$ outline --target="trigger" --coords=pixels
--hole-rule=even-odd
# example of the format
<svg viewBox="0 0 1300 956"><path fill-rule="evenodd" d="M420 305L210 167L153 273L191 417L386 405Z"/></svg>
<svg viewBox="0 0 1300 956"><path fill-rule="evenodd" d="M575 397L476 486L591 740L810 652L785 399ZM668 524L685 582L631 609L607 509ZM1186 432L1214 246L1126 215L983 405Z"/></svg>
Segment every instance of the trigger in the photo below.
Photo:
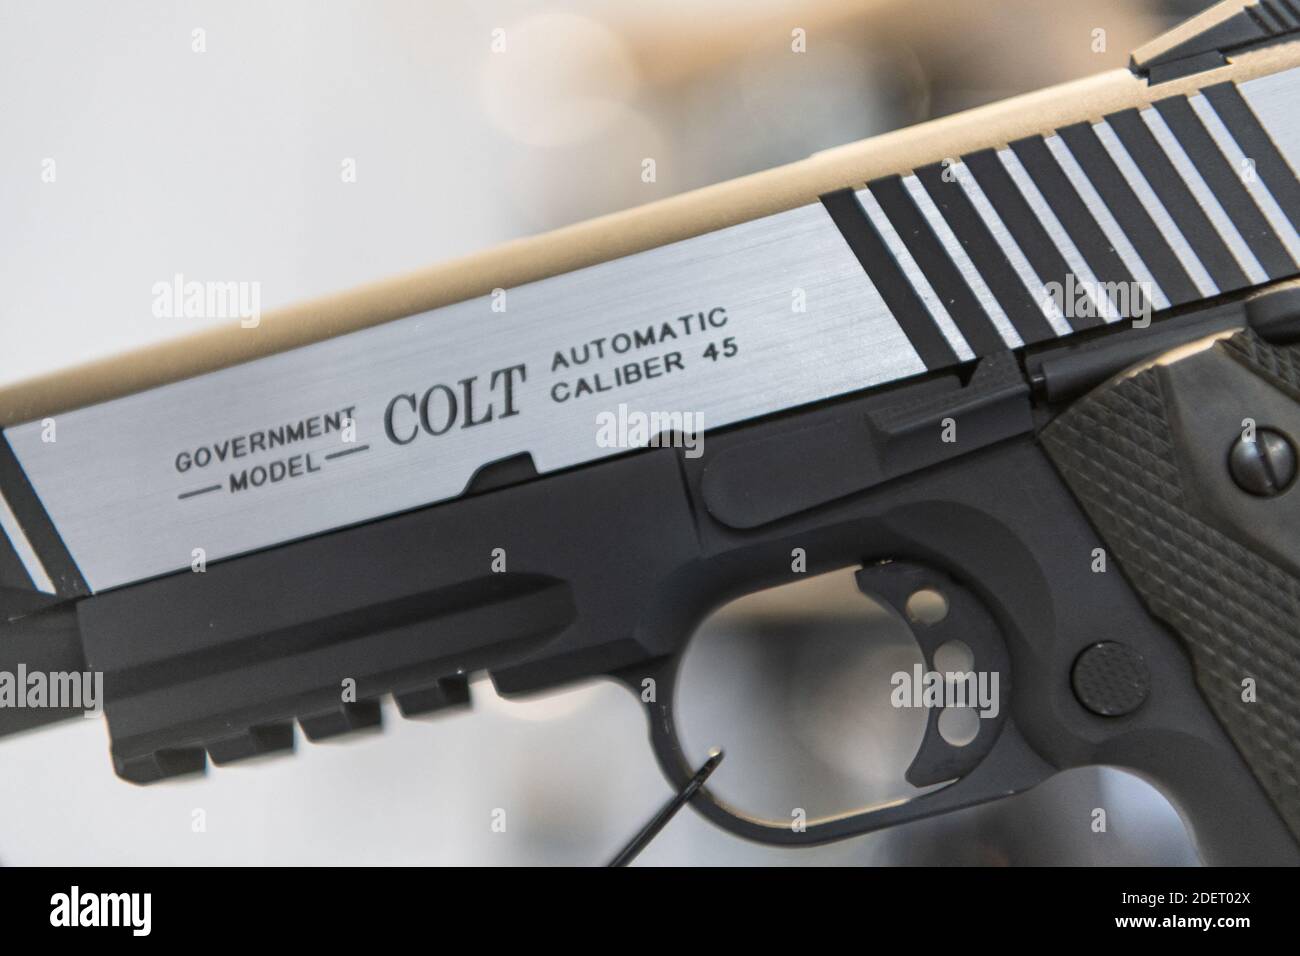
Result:
<svg viewBox="0 0 1300 956"><path fill-rule="evenodd" d="M928 709L924 738L904 777L912 786L923 787L960 779L976 767L993 748L1005 719L1010 697L1009 657L999 627L983 603L946 574L923 565L901 561L888 561L864 567L855 577L861 593L893 609L907 623L921 651L924 664L893 676L895 706L920 706ZM946 740L939 724L946 704L964 702L977 712L975 736L959 746ZM970 653L961 669L940 670L936 665L936 653L947 644L950 651L964 645ZM945 667L954 668L945 658L958 656L945 651L940 657Z"/></svg>

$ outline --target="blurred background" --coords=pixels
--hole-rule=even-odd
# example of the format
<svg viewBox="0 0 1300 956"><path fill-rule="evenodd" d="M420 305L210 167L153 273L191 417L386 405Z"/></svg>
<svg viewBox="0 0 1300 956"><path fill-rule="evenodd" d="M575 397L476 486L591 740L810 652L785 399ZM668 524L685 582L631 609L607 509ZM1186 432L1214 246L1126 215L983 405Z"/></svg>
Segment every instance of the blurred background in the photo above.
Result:
<svg viewBox="0 0 1300 956"><path fill-rule="evenodd" d="M407 0L206 0L199 2L0 0L0 384L195 331L202 320L154 318L151 286L170 277L260 281L264 310L761 169L878 133L1126 63L1129 50L1210 4L1201 0L656 0L510 0L432 4ZM623 688L601 681L533 701L504 701L480 678L472 712L406 722L389 710L384 732L357 741L299 746L297 756L213 771L203 779L137 789L112 775L103 722L82 719L0 742L0 864L430 863L583 865L604 862L670 795L653 762L639 703ZM711 785L744 808L785 816L797 804L814 815L908 795L902 776L923 731L921 714L888 707L888 675L921 659L904 625L857 595L848 576L836 575L722 610L692 640L680 686L683 734L694 757L719 744L728 754ZM639 859L642 864L1191 864L1197 861L1178 816L1152 787L1118 771L1085 768L1003 802L815 850L774 850L738 841L685 810ZM1091 832L1092 808L1107 808L1108 832ZM642 158L656 159L657 181L641 181ZM792 51L793 31L803 30L805 52Z"/></svg>

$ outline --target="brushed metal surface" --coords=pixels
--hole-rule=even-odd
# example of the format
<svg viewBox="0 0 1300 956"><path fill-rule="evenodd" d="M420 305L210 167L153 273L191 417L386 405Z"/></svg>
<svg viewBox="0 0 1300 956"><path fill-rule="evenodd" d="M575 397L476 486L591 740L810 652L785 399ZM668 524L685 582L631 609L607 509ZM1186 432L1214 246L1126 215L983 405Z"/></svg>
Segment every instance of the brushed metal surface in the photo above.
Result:
<svg viewBox="0 0 1300 956"><path fill-rule="evenodd" d="M1104 294L1098 291L1099 283L1091 269L1052 208L1040 191L1014 151L1008 147L998 151L997 155L1000 161L1076 278L1089 290L1089 298L1093 301L1096 314L1111 322L1118 320L1119 315Z"/></svg>
<svg viewBox="0 0 1300 956"><path fill-rule="evenodd" d="M439 309L58 416L56 442L42 442L39 421L12 427L4 433L91 589L97 591L190 567L197 548L212 561L456 497L482 465L528 451L542 473L590 461L625 450L598 445L598 414L625 404L631 412L698 413L706 430L923 372L925 367L820 203L781 213L556 277ZM385 407L400 394L395 434L404 440L418 420L413 406L436 383L458 395L460 420L443 435L418 434L408 445L395 444L384 431ZM249 453L253 434L351 408L356 440L345 444L339 431ZM612 338L724 308L725 324L610 355ZM657 356L660 376L558 402L552 390L599 374L609 383L615 368ZM245 456L178 471L178 454L228 443L242 435ZM232 476L297 457L298 476L232 491ZM603 339L606 357L569 368L554 368L556 356ZM470 415L483 419L492 397L493 421L465 427L464 380L472 378ZM489 391L493 372L522 365L507 406L503 378ZM431 400L432 424L442 426L448 393L436 391ZM664 358L680 352L676 369ZM728 337L737 353L725 358Z"/></svg>
<svg viewBox="0 0 1300 956"><path fill-rule="evenodd" d="M1198 169L1162 116L1154 107L1140 111L1140 115L1161 147L1252 284L1258 285L1268 282L1267 273Z"/></svg>
<svg viewBox="0 0 1300 956"><path fill-rule="evenodd" d="M952 262L1007 346L1013 349L1022 347L1024 343L992 291L988 286L940 211L915 175L909 175L902 178L902 183L915 205L947 252Z"/></svg>
<svg viewBox="0 0 1300 956"><path fill-rule="evenodd" d="M959 183L1034 301L1038 304L1052 329L1059 336L1070 334L1072 330L1056 301L1048 292L999 214L963 161L953 165L955 181Z"/></svg>
<svg viewBox="0 0 1300 956"><path fill-rule="evenodd" d="M1116 253L1136 280L1150 291L1152 308L1158 311L1169 308L1171 303L1140 255L1118 223L1067 145L1059 135L1045 136L1044 143Z"/></svg>
<svg viewBox="0 0 1300 956"><path fill-rule="evenodd" d="M1295 109L1296 99L1300 92L1300 67L1252 79L1238 84L1239 90L1278 148L1295 170L1300 156L1300 122L1297 118Z"/></svg>
<svg viewBox="0 0 1300 956"><path fill-rule="evenodd" d="M1290 255L1294 264L1300 264L1300 235L1260 176L1244 174L1251 162L1206 97L1200 93L1187 98L1189 102L1216 144L1234 170L1238 170L1242 184Z"/></svg>
<svg viewBox="0 0 1300 956"><path fill-rule="evenodd" d="M904 276L907 280L958 358L964 361L974 357L974 353L949 313L942 299L934 289L876 198L868 188L857 191L856 196L875 229L895 259Z"/></svg>
<svg viewBox="0 0 1300 956"><path fill-rule="evenodd" d="M1237 84L1239 91L1271 138L1278 150L1294 172L1300 175L1300 116L1297 111L1297 105L1300 101L1300 67ZM1277 216L1267 203L1260 202L1261 206L1284 240L1293 257L1297 256L1295 231L1288 222L1286 227L1278 225L1277 219L1287 220L1284 215ZM1254 187L1259 186L1272 202L1272 196L1256 176L1250 184L1253 193L1259 203L1259 191ZM1211 125L1212 134L1217 131Z"/></svg>
<svg viewBox="0 0 1300 956"><path fill-rule="evenodd" d="M1128 184L1202 295L1208 298L1219 294L1219 288L1140 169L1108 122L1103 120L1093 125L1093 129Z"/></svg>

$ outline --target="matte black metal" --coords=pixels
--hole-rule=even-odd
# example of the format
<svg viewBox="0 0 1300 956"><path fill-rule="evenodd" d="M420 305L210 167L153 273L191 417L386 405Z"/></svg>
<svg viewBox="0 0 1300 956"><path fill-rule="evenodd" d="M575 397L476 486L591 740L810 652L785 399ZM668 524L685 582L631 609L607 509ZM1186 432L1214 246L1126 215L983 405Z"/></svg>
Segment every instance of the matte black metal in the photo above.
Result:
<svg viewBox="0 0 1300 956"><path fill-rule="evenodd" d="M82 650L75 607L71 604L36 592L0 589L0 608L4 613L4 619L0 619L0 672L9 675L16 682L20 667L30 673L82 673L87 669ZM0 706L0 737L66 719L83 716L84 710L72 708Z"/></svg>
<svg viewBox="0 0 1300 956"><path fill-rule="evenodd" d="M1208 21L1204 29L1190 36L1177 46L1150 56L1139 49L1130 59L1130 70L1147 77L1152 85L1217 67L1226 62L1226 53L1248 47L1278 41L1300 29L1300 7L1295 0L1256 0Z"/></svg>
<svg viewBox="0 0 1300 956"><path fill-rule="evenodd" d="M1255 162L1256 171L1274 199L1295 228L1300 229L1300 182L1233 82L1223 82L1200 89L1246 156Z"/></svg>
<svg viewBox="0 0 1300 956"><path fill-rule="evenodd" d="M1063 289L1069 286L1070 267L1000 161L995 150L988 149L965 155L962 159L1000 216L1041 282L1045 285L1056 283ZM1099 316L1079 316L1067 315L1066 320L1075 331L1104 325L1104 319Z"/></svg>
<svg viewBox="0 0 1300 956"><path fill-rule="evenodd" d="M402 715L406 717L420 716L437 712L443 712L450 708L469 707L471 700L468 679L462 675L440 679L426 687L395 695L395 701Z"/></svg>
<svg viewBox="0 0 1300 956"><path fill-rule="evenodd" d="M1030 344L1056 337L1041 308L1017 273L958 181L945 178L946 166L936 163L913 171L988 286L1023 341Z"/></svg>
<svg viewBox="0 0 1300 956"><path fill-rule="evenodd" d="M868 187L940 299L964 338L976 355L985 355L1004 350L1006 346L996 328L903 184L900 176L894 175L871 181Z"/></svg>
<svg viewBox="0 0 1300 956"><path fill-rule="evenodd" d="M379 729L382 725L382 713L378 700L344 703L340 707L321 714L300 716L298 721L306 737L314 742L365 729Z"/></svg>
<svg viewBox="0 0 1300 956"><path fill-rule="evenodd" d="M1234 170L1184 96L1174 96L1155 101L1154 105L1270 278L1283 278L1297 273L1295 263L1244 185L1239 171Z"/></svg>
<svg viewBox="0 0 1300 956"><path fill-rule="evenodd" d="M1251 283L1246 275L1136 109L1130 109L1106 115L1105 119L1114 131L1194 252L1221 291L1226 292L1247 287Z"/></svg>
<svg viewBox="0 0 1300 956"><path fill-rule="evenodd" d="M884 397L850 425L809 425L800 436L800 455L789 455L781 445L788 438L781 432L724 450L711 459L700 486L703 505L714 519L734 529L756 528L921 469L1031 431L1032 421L1027 400L1029 391L1013 354L1004 352L978 362L966 386L954 392L955 376L937 378L890 401ZM956 442L939 441L946 418L959 426Z"/></svg>
<svg viewBox="0 0 1300 956"><path fill-rule="evenodd" d="M1195 681L1292 834L1300 837L1300 700L1292 690L1300 680L1300 509L1300 497L1284 494L1264 498L1240 493L1224 464L1224 436L1239 431L1244 410L1281 433L1300 433L1300 346L1271 346L1246 329L1201 348L1119 377L1074 403L1041 432L1042 443L1100 531L1110 551L1153 614L1177 632L1195 663Z"/></svg>
<svg viewBox="0 0 1300 956"><path fill-rule="evenodd" d="M1174 307L1201 299L1199 290L1102 143L1090 122L1081 122L1061 128L1057 131L1156 281Z"/></svg>
<svg viewBox="0 0 1300 956"><path fill-rule="evenodd" d="M1059 403L1075 398L1125 370L1171 349L1225 330L1245 327L1250 321L1243 303L1231 303L1188 316L1155 322L1147 329L1134 329L1132 335L1105 336L1089 342L1064 342L1054 346L1044 346L1026 356L1025 364L1039 392L1050 403Z"/></svg>
<svg viewBox="0 0 1300 956"><path fill-rule="evenodd" d="M1042 137L1034 136L1012 142L1010 146L1058 218L1099 282L1106 284L1118 283L1135 289L1135 279L1094 218L1055 159ZM1137 301L1125 303L1110 296L1112 304L1118 309L1128 304L1129 312L1124 318L1149 314L1150 306L1142 292Z"/></svg>
<svg viewBox="0 0 1300 956"><path fill-rule="evenodd" d="M1300 341L1300 284L1291 283L1273 287L1251 296L1243 307L1252 328L1264 339L1274 344L1294 344Z"/></svg>
<svg viewBox="0 0 1300 956"><path fill-rule="evenodd" d="M949 743L938 729L944 707L929 707L924 737L905 773L906 781L918 788L958 779L969 774L991 753L1009 713L1012 690L1010 664L998 626L979 598L950 576L935 569L905 561L888 561L867 564L855 577L860 591L892 610L903 620L908 621L927 671L938 671L936 652L950 641L962 641L972 654L970 669L975 674L998 674L999 680L996 707L978 720L975 737L961 747ZM928 589L942 595L947 604L947 614L938 621L923 623L908 618L906 606L911 595Z"/></svg>
<svg viewBox="0 0 1300 956"><path fill-rule="evenodd" d="M931 371L957 364L957 356L895 260L858 201L852 189L844 189L821 196L821 201L925 365Z"/></svg>
<svg viewBox="0 0 1300 956"><path fill-rule="evenodd" d="M1170 63L1153 65L1146 69L1138 69L1131 64L1130 68L1140 75L1145 75L1151 85L1158 85L1173 80L1222 67L1228 61L1223 53L1217 50L1210 50L1202 53L1191 55Z"/></svg>

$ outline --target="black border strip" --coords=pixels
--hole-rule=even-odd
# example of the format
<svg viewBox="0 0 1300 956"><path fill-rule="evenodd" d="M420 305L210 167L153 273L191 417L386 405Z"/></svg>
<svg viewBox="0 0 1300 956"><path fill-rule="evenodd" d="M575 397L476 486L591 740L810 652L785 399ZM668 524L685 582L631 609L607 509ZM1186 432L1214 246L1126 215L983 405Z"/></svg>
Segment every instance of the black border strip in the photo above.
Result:
<svg viewBox="0 0 1300 956"><path fill-rule="evenodd" d="M868 188L939 297L965 340L977 356L993 354L1009 348L948 254L944 247L897 174L870 181Z"/></svg>
<svg viewBox="0 0 1300 956"><path fill-rule="evenodd" d="M989 148L963 156L964 161L1043 284L1057 283L1062 290L1069 288L1068 277L1071 271L1067 262L1003 165L995 149ZM1074 331L1105 325L1101 316L1067 316L1066 320Z"/></svg>
<svg viewBox="0 0 1300 956"><path fill-rule="evenodd" d="M1141 116L1136 108L1108 114L1105 118L1192 249L1222 293L1248 287L1251 283Z"/></svg>
<svg viewBox="0 0 1300 956"><path fill-rule="evenodd" d="M1153 104L1260 263L1269 278L1277 279L1295 274L1295 264L1227 158L1222 152L1186 97L1174 96L1158 100Z"/></svg>
<svg viewBox="0 0 1300 956"><path fill-rule="evenodd" d="M1042 136L1032 136L1011 142L1010 146L1073 242L1097 280L1103 284L1118 283L1134 288L1136 280L1101 228L1059 164ZM1145 314L1148 310L1143 303L1136 303L1133 315ZM1122 304L1111 298L1112 304L1118 308Z"/></svg>
<svg viewBox="0 0 1300 956"><path fill-rule="evenodd" d="M52 582L58 595L62 597L76 597L90 594L90 590L35 492L4 434L0 431L0 489Z"/></svg>
<svg viewBox="0 0 1300 956"><path fill-rule="evenodd" d="M1295 228L1300 231L1300 180L1234 83L1227 81L1201 89L1204 95L1247 157L1255 161L1257 171L1268 190Z"/></svg>
<svg viewBox="0 0 1300 956"><path fill-rule="evenodd" d="M944 179L945 167L941 162L915 169L914 174L923 186L995 297L1022 340L1028 344L1055 338L1056 334L1040 307L1003 251L989 227L977 210L958 181Z"/></svg>
<svg viewBox="0 0 1300 956"><path fill-rule="evenodd" d="M1057 132L1083 170L1112 215L1162 289L1173 306L1202 299L1200 292L1096 133L1091 123L1086 121L1059 128Z"/></svg>
<svg viewBox="0 0 1300 956"><path fill-rule="evenodd" d="M958 364L959 359L916 292L908 281L859 202L853 190L848 188L820 196L823 205L928 370L934 370Z"/></svg>

